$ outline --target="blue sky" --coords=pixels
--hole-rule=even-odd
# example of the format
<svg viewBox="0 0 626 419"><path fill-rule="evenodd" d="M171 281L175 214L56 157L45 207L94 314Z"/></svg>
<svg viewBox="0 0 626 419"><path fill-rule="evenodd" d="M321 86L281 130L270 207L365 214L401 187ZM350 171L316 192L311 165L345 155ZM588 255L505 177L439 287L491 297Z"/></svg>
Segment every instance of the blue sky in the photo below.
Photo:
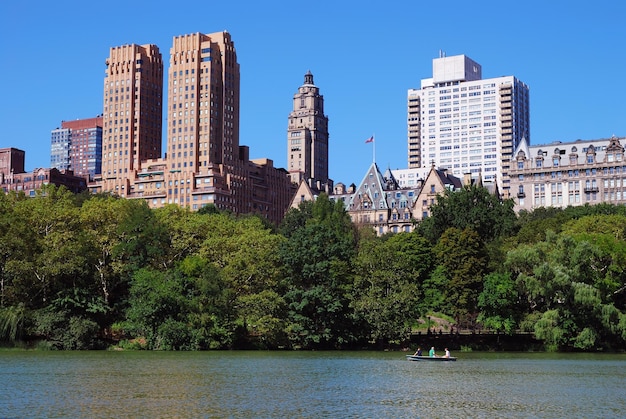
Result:
<svg viewBox="0 0 626 419"><path fill-rule="evenodd" d="M421 79L432 76L432 61L442 49L448 56L465 54L482 65L483 78L514 75L530 87L532 144L626 135L626 3L619 1L531 1L519 2L487 1L325 1L205 1L169 2L136 0L97 2L62 0L51 2L41 0L32 2L7 1L0 4L0 78L4 95L0 105L0 147L16 147L26 151L26 170L50 166L50 131L61 126L61 121L93 117L102 112L102 90L106 58L112 45L157 43L167 64L173 37L187 33L229 31L235 43L241 70L240 144L250 146L250 158L270 157L277 167L286 167L286 128L293 97L309 69L325 100L325 111L329 119L330 143L330 175L336 182L359 183L372 161L372 144L364 144L367 138L375 134L376 160L382 170L407 167L406 119L406 96L408 88L419 88Z"/></svg>

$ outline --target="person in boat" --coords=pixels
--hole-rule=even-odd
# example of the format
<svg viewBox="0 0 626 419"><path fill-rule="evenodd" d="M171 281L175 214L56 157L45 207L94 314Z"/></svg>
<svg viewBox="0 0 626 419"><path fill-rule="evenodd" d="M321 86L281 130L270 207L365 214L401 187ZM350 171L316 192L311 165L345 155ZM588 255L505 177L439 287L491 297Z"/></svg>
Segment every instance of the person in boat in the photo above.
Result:
<svg viewBox="0 0 626 419"><path fill-rule="evenodd" d="M421 347L418 347L416 352L415 352L414 356L422 356L422 351Z"/></svg>
<svg viewBox="0 0 626 419"><path fill-rule="evenodd" d="M433 345L433 348L432 346L429 352L429 357L436 357L435 349Z"/></svg>
<svg viewBox="0 0 626 419"><path fill-rule="evenodd" d="M445 348L445 353L444 358L450 358L450 353L448 349L449 348Z"/></svg>

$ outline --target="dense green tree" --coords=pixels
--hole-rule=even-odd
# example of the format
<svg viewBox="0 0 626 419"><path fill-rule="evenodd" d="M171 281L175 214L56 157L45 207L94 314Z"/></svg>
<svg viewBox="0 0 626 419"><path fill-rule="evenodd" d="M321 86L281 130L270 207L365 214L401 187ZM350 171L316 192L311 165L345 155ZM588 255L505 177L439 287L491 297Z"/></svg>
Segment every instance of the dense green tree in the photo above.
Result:
<svg viewBox="0 0 626 419"><path fill-rule="evenodd" d="M365 320L370 332L369 339L378 342L401 342L408 338L412 326L420 315L421 285L429 275L433 265L433 258L428 241L416 233L401 233L392 236L387 239L373 238L361 241L358 255L355 262L355 275L353 300L352 304L357 314Z"/></svg>
<svg viewBox="0 0 626 419"><path fill-rule="evenodd" d="M110 196L101 196L85 201L80 210L80 223L88 241L90 258L95 275L98 290L105 304L109 305L111 301L111 295L122 281L123 261L116 257L116 250L122 239L120 232L120 225L127 212L123 209L127 204L126 200Z"/></svg>
<svg viewBox="0 0 626 419"><path fill-rule="evenodd" d="M12 277L13 290L18 300L23 302L30 308L42 307L50 303L58 293L66 288L81 286L87 274L85 239L82 233L78 215L78 209L75 204L73 194L64 188L57 188L53 185L49 185L37 193L37 197L30 199L17 201L14 207L16 219L21 220L19 225L12 229L15 236L13 242L15 246L12 259L5 264L5 269Z"/></svg>
<svg viewBox="0 0 626 419"><path fill-rule="evenodd" d="M614 271L611 267L611 258L604 257L602 249L590 241L576 238L564 233L559 234L549 233L546 237L546 241L524 246L515 251L510 251L507 260L507 264L515 278L521 296L526 303L528 316L525 327L531 327L537 337L543 340L548 348L553 350L571 348L589 350L599 346L611 346L624 344L619 338L622 331L620 324L621 312L615 305L615 294L606 290L620 288L614 277L607 282L607 273ZM588 225L585 220L582 225Z"/></svg>
<svg viewBox="0 0 626 419"><path fill-rule="evenodd" d="M177 265L177 277L183 288L183 295L187 302L186 324L190 327L190 340L187 345L189 349L208 349L231 348L235 342L237 330L236 319L237 313L232 301L235 301L234 292L222 278L219 270L212 265L209 261L199 256L190 256Z"/></svg>
<svg viewBox="0 0 626 419"><path fill-rule="evenodd" d="M115 249L115 256L123 262L124 270L129 277L137 270L146 267L159 267L166 256L169 244L166 226L162 224L144 200L125 200L124 213L117 230L120 240Z"/></svg>
<svg viewBox="0 0 626 419"><path fill-rule="evenodd" d="M288 287L285 298L289 308L288 317L287 333L294 346L307 348L322 347L340 347L355 340L354 317L349 305L349 287L352 269L351 264L356 248L356 232L341 202L333 203L323 193L315 202L311 210L312 216L300 227L290 233L287 241L282 244L280 251L281 262L285 270Z"/></svg>
<svg viewBox="0 0 626 419"><path fill-rule="evenodd" d="M190 341L189 329L183 339L178 336L173 337L167 333L172 330L179 336L180 332L175 325L179 325L185 321L189 303L185 296L183 284L175 276L173 272L161 272L151 269L140 269L135 273L130 289L129 307L126 313L126 322L123 326L125 331L133 336L138 336L146 338L149 349L185 349Z"/></svg>
<svg viewBox="0 0 626 419"><path fill-rule="evenodd" d="M292 233L305 226L308 220L312 219L313 201L302 201L297 208L290 208L285 215L279 227L279 233L288 238Z"/></svg>
<svg viewBox="0 0 626 419"><path fill-rule="evenodd" d="M461 230L454 228L449 228L441 236L434 248L434 253L442 269L445 280L443 295L445 302L445 312L450 314L461 324L470 321L478 314L478 297L482 289L482 277L486 272L487 260L485 247L477 233L468 228Z"/></svg>
<svg viewBox="0 0 626 419"><path fill-rule="evenodd" d="M417 228L419 232L434 244L448 228L452 227L462 230L469 228L476 232L484 243L490 242L496 238L512 234L516 228L516 216L513 210L513 200L507 200L501 201L499 197L490 193L486 188L472 185L463 187L461 191L454 191L446 190L443 195L437 196L435 204L430 209L432 215L421 221Z"/></svg>
<svg viewBox="0 0 626 419"><path fill-rule="evenodd" d="M168 246L160 264L161 268L169 268L188 257L199 254L201 248L203 243L212 230L215 223L210 220L217 219L228 219L228 215L221 215L220 211L205 210L201 212L193 212L187 208L182 207L174 204L169 204L161 208L154 210L155 218L165 227L167 236L165 240ZM212 206L202 207L207 208Z"/></svg>
<svg viewBox="0 0 626 419"><path fill-rule="evenodd" d="M483 289L478 298L478 305L480 312L477 320L486 328L509 334L514 332L521 317L520 307L518 303L519 298L515 281L512 280L510 273L492 273L484 276Z"/></svg>
<svg viewBox="0 0 626 419"><path fill-rule="evenodd" d="M232 291L230 304L235 311L236 320L243 330L256 336L267 344L274 344L280 339L278 326L283 324L285 303L282 297L285 290L284 276L281 264L279 249L285 238L273 232L262 219L256 216L237 218L227 215L212 215L210 232L202 244L199 254L213 266L220 271L220 275L226 286ZM268 310L264 313L258 312L261 307Z"/></svg>

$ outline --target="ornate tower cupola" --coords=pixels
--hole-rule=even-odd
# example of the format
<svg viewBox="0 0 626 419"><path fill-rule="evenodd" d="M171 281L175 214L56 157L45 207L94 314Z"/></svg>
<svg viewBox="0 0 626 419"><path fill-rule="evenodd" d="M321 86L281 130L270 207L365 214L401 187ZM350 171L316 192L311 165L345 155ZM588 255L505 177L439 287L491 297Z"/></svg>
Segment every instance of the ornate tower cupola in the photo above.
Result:
<svg viewBox="0 0 626 419"><path fill-rule="evenodd" d="M304 77L304 83L293 97L293 109L289 115L287 138L288 169L292 182L297 183L303 180L320 190L324 188L333 188L328 173L328 147L329 143L328 118L324 113L324 97L319 93L319 89L314 83L313 75L309 69Z"/></svg>

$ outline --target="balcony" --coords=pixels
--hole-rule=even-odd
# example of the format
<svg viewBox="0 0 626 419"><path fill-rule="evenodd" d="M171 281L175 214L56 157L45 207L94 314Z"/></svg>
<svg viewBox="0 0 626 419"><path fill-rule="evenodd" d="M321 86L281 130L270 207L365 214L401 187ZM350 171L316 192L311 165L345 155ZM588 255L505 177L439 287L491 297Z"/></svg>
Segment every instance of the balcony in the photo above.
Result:
<svg viewBox="0 0 626 419"><path fill-rule="evenodd" d="M518 198L525 198L526 195L525 192L518 192L517 195Z"/></svg>
<svg viewBox="0 0 626 419"><path fill-rule="evenodd" d="M599 190L597 186L592 186L590 187L585 187L584 190L585 193L597 193Z"/></svg>

